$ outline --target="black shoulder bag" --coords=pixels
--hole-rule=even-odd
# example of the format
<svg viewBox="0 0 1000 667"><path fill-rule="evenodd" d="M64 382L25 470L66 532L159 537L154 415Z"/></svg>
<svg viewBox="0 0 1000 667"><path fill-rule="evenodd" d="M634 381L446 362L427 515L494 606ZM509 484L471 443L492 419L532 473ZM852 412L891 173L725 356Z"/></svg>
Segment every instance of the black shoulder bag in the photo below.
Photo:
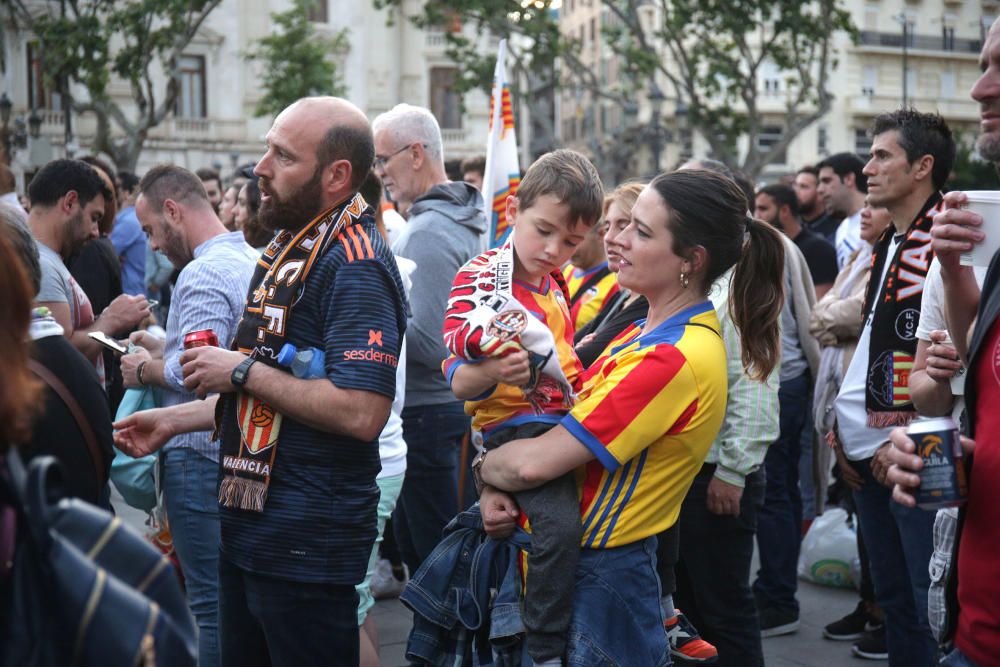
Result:
<svg viewBox="0 0 1000 667"><path fill-rule="evenodd" d="M194 666L197 660L196 628L175 573L166 557L109 513L79 499L63 497L58 463L51 457L38 457L25 466L13 447L0 460L0 502L16 511L3 513L4 524L16 517L18 531L13 565L0 589L7 588L0 614L0 663L1 667L110 666Z"/></svg>

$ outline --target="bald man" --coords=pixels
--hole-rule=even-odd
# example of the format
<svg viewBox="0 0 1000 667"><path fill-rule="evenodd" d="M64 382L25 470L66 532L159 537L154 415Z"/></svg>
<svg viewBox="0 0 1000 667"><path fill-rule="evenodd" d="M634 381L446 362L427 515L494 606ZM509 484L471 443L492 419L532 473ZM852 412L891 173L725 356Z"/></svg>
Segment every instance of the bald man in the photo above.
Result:
<svg viewBox="0 0 1000 667"><path fill-rule="evenodd" d="M222 665L357 665L359 658L358 597L354 588L364 577L376 535L379 459L377 438L391 410L407 306L393 255L376 230L372 209L357 192L374 162L373 132L363 113L344 99L304 98L281 112L266 137L267 151L255 167L261 193L259 222L278 233L259 259L232 352L227 345L190 349L181 357L186 386L200 395L220 393L220 514L222 535L219 571L219 632ZM326 354L321 376L297 377L275 360L285 344Z"/></svg>

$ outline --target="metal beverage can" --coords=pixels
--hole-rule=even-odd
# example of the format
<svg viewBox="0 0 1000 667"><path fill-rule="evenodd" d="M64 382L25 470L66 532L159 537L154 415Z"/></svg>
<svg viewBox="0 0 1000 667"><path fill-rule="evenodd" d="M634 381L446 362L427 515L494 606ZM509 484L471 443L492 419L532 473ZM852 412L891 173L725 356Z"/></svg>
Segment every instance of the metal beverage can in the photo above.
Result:
<svg viewBox="0 0 1000 667"><path fill-rule="evenodd" d="M923 467L920 473L921 484L916 491L916 502L919 507L926 510L934 510L962 505L967 499L968 487L961 446L959 432L953 419L946 417L923 418L915 420L908 427L907 434L916 446L916 453L923 459Z"/></svg>
<svg viewBox="0 0 1000 667"><path fill-rule="evenodd" d="M183 346L185 350L197 347L206 346L213 346L218 347L219 343L218 338L214 331L210 329L189 332L183 336Z"/></svg>

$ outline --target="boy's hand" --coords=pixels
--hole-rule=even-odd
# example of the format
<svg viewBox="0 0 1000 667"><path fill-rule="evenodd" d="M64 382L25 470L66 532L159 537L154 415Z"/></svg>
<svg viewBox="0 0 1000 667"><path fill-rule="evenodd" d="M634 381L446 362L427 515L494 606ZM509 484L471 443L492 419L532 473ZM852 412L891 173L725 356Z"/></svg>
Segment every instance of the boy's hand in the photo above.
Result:
<svg viewBox="0 0 1000 667"><path fill-rule="evenodd" d="M522 349L501 358L491 358L483 361L480 365L485 373L497 383L507 384L513 386L522 386L528 383L531 377L531 371L528 353Z"/></svg>

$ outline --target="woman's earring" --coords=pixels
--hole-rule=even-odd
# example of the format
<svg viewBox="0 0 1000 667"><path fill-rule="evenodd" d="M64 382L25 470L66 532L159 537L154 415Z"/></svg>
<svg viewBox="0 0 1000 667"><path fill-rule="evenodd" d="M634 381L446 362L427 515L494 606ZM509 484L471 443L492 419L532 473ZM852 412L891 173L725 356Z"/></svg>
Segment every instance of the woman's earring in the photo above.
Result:
<svg viewBox="0 0 1000 667"><path fill-rule="evenodd" d="M689 280L688 276L686 272L682 271L680 275L680 282L683 288L687 288L689 284Z"/></svg>

